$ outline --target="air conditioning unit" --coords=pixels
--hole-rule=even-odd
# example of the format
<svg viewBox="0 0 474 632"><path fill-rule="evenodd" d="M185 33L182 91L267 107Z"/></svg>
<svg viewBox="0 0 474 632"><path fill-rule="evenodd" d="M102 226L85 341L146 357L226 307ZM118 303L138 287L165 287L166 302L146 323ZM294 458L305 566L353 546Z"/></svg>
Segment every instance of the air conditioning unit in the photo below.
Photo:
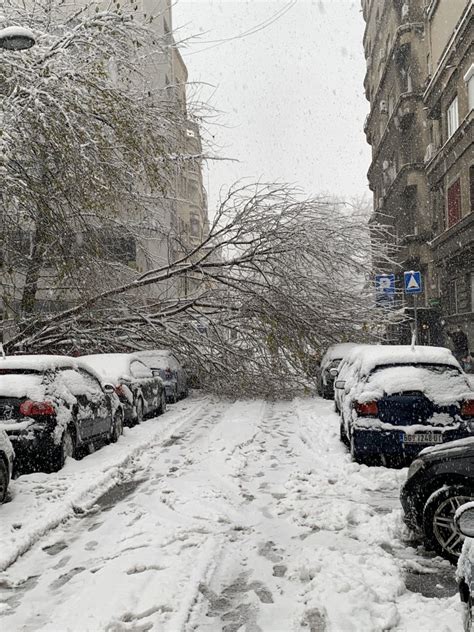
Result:
<svg viewBox="0 0 474 632"><path fill-rule="evenodd" d="M187 137L191 138L195 138L196 136L194 130L188 128L186 131L186 133Z"/></svg>
<svg viewBox="0 0 474 632"><path fill-rule="evenodd" d="M389 168L389 162L386 160L384 160L382 166L382 170L385 171Z"/></svg>
<svg viewBox="0 0 474 632"><path fill-rule="evenodd" d="M383 197L379 197L378 200L378 209L382 209L384 206L384 199Z"/></svg>
<svg viewBox="0 0 474 632"><path fill-rule="evenodd" d="M386 101L385 100L381 100L379 105L380 113L388 113L388 105Z"/></svg>

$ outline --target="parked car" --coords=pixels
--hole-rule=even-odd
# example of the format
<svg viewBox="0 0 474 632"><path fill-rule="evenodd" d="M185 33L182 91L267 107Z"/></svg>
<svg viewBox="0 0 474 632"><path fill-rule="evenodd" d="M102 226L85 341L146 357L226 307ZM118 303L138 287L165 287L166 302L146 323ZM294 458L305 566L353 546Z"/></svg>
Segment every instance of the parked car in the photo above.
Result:
<svg viewBox="0 0 474 632"><path fill-rule="evenodd" d="M0 505L6 500L9 483L12 475L14 452L12 445L5 431L0 429Z"/></svg>
<svg viewBox="0 0 474 632"><path fill-rule="evenodd" d="M374 458L395 459L399 461L411 460L426 446L443 443L472 435L470 423L474 416L474 393L458 362L448 349L434 347L386 346L365 345L353 349L341 364L335 385L338 392L337 404L341 417L340 430L341 440L349 445L353 459L361 463Z"/></svg>
<svg viewBox="0 0 474 632"><path fill-rule="evenodd" d="M461 506L457 511L455 515L455 525L458 532L465 540L458 563L456 575L461 601L464 605L464 628L465 632L472 632L473 628L474 577L474 503L470 502Z"/></svg>
<svg viewBox="0 0 474 632"><path fill-rule="evenodd" d="M74 358L38 355L34 356L14 356L0 360L0 428L7 433L15 451L15 468L22 472L58 470L64 465L66 458L76 456L80 450L100 439L116 442L123 429L123 410L111 384L102 384L94 372L78 366Z"/></svg>
<svg viewBox="0 0 474 632"><path fill-rule="evenodd" d="M188 396L189 390L187 373L173 353L168 350L148 350L146 351L139 351L134 354L151 369L158 372L163 381L166 392L167 401L174 404L177 400Z"/></svg>
<svg viewBox="0 0 474 632"><path fill-rule="evenodd" d="M346 356L356 345L352 343L343 343L330 346L322 358L318 374L318 379L317 383L318 393L325 399L330 399L334 398L334 376L331 372L331 369L336 369Z"/></svg>
<svg viewBox="0 0 474 632"><path fill-rule="evenodd" d="M146 416L158 415L166 412L166 394L163 381L134 354L117 353L82 356L79 360L81 365L91 367L108 382L112 383L124 409L125 423L129 425L141 423Z"/></svg>
<svg viewBox="0 0 474 632"><path fill-rule="evenodd" d="M463 504L474 498L474 436L425 449L418 456L410 465L406 481L402 487L400 497L404 512L404 521L410 529L422 536L428 548L432 549L450 561L456 562L461 550L463 538L456 530L454 519L456 510Z"/></svg>

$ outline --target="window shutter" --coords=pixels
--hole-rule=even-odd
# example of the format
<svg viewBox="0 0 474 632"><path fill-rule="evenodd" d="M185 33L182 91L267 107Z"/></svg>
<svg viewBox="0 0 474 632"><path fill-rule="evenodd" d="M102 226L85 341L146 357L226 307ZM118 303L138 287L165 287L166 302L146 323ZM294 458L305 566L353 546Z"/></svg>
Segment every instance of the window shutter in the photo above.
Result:
<svg viewBox="0 0 474 632"><path fill-rule="evenodd" d="M449 228L461 220L461 192L460 179L459 179L451 185L448 190L447 203L447 212L448 228Z"/></svg>

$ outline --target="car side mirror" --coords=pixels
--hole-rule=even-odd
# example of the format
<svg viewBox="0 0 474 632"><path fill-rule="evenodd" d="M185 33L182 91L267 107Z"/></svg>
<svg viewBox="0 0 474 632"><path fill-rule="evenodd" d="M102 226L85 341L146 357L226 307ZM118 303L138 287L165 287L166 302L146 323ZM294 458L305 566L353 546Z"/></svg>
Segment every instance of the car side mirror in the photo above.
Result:
<svg viewBox="0 0 474 632"><path fill-rule="evenodd" d="M341 390L345 388L345 386L346 382L343 380L339 380L335 382L334 387L337 389Z"/></svg>
<svg viewBox="0 0 474 632"><path fill-rule="evenodd" d="M329 374L333 377L337 377L338 373L338 369L336 368L332 368L329 370Z"/></svg>
<svg viewBox="0 0 474 632"><path fill-rule="evenodd" d="M469 537L474 537L474 502L470 502L461 506L457 511L455 515L455 525L458 532L464 536Z"/></svg>
<svg viewBox="0 0 474 632"><path fill-rule="evenodd" d="M103 386L103 391L107 394L111 394L115 392L115 387L110 383L104 383Z"/></svg>

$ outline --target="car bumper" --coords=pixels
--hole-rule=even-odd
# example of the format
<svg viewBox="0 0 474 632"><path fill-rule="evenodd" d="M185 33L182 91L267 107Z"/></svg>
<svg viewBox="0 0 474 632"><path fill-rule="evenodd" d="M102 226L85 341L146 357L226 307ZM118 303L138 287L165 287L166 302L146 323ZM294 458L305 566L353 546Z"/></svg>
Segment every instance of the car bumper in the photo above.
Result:
<svg viewBox="0 0 474 632"><path fill-rule="evenodd" d="M370 429L358 428L353 430L353 440L357 451L364 455L369 456L383 455L413 458L419 454L424 449L430 444L408 444L403 441L404 431L395 429L391 430ZM456 428L451 430L445 430L443 433L443 443L472 436L466 428Z"/></svg>
<svg viewBox="0 0 474 632"><path fill-rule="evenodd" d="M15 472L20 472L23 474L34 472L42 469L46 466L52 465L54 461L54 453L57 447L54 442L54 429L47 426L40 426L36 425L17 432L13 431L7 432L13 447L15 455L14 466Z"/></svg>

